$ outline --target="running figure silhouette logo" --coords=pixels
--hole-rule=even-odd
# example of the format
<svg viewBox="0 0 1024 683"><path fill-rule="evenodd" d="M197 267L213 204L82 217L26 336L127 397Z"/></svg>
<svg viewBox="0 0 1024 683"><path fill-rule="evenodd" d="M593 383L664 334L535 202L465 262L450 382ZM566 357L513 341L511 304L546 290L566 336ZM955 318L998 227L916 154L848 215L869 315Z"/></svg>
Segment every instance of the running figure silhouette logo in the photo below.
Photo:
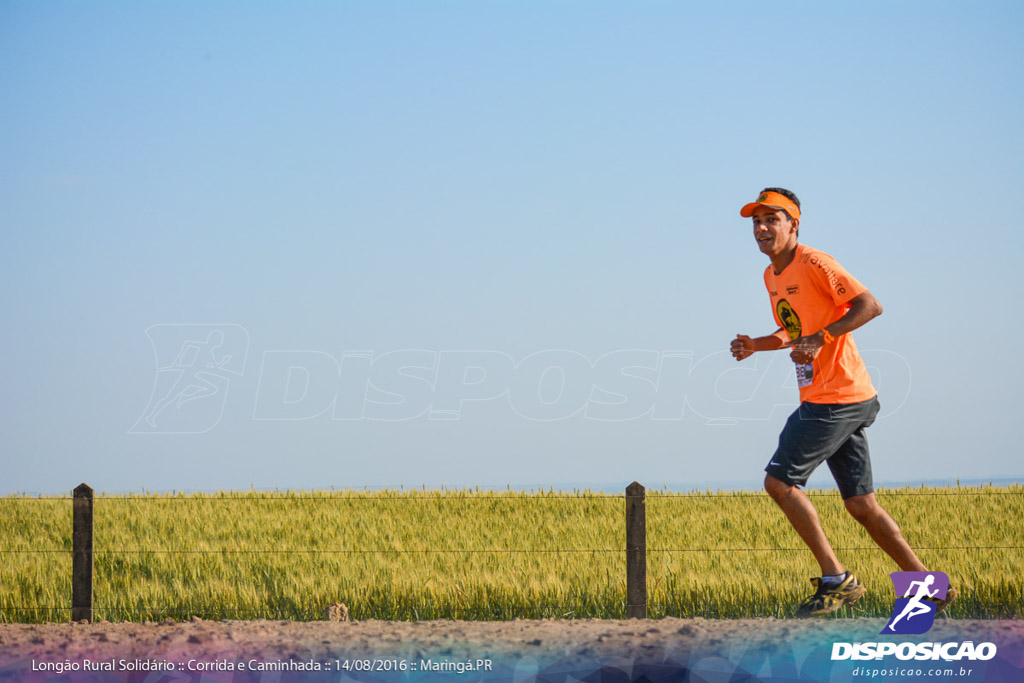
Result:
<svg viewBox="0 0 1024 683"><path fill-rule="evenodd" d="M944 572L894 572L890 575L895 588L897 597L890 620L881 632L883 634L922 634L928 631L933 625L938 603L946 597L949 587L948 577Z"/></svg>
<svg viewBox="0 0 1024 683"><path fill-rule="evenodd" d="M129 433L201 433L211 430L222 417L231 378L242 374L249 345L248 332L238 325L189 325L154 325L146 330L156 356L156 375L151 396L144 411Z"/></svg>

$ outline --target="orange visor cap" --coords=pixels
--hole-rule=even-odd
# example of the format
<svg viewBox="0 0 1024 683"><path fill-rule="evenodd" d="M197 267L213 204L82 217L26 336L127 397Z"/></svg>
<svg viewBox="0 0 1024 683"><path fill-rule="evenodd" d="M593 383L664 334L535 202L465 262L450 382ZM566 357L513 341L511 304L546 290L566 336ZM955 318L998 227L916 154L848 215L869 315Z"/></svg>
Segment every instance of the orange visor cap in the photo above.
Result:
<svg viewBox="0 0 1024 683"><path fill-rule="evenodd" d="M786 197L776 192L762 192L755 202L744 205L740 212L742 217L751 217L755 209L761 206L774 209L780 209L785 210L789 214L791 218L796 219L800 218L800 209L795 203Z"/></svg>

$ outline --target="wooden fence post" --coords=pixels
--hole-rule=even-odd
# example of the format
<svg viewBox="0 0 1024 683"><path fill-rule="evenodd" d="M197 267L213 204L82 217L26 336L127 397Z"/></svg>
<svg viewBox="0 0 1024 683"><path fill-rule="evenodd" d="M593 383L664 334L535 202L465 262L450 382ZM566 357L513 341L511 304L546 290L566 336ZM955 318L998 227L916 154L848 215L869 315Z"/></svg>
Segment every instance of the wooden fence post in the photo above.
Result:
<svg viewBox="0 0 1024 683"><path fill-rule="evenodd" d="M626 547L627 589L626 614L627 618L647 619L646 554L645 488L635 481L626 488Z"/></svg>
<svg viewBox="0 0 1024 683"><path fill-rule="evenodd" d="M73 491L73 540L72 593L72 605L71 620L75 622L83 620L93 622L93 489L84 482Z"/></svg>

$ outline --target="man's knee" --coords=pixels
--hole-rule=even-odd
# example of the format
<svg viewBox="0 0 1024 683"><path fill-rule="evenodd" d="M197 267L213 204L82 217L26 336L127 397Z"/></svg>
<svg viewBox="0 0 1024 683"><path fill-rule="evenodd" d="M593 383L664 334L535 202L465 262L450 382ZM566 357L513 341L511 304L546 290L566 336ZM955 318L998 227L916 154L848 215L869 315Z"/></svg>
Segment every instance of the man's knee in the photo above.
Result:
<svg viewBox="0 0 1024 683"><path fill-rule="evenodd" d="M764 481L764 487L766 491L774 500L779 501L789 495L790 491L795 487L780 480L770 474L767 474Z"/></svg>
<svg viewBox="0 0 1024 683"><path fill-rule="evenodd" d="M860 522L867 520L874 516L878 510L878 505L873 494L867 494L852 497L845 499L844 503L846 508L850 515Z"/></svg>

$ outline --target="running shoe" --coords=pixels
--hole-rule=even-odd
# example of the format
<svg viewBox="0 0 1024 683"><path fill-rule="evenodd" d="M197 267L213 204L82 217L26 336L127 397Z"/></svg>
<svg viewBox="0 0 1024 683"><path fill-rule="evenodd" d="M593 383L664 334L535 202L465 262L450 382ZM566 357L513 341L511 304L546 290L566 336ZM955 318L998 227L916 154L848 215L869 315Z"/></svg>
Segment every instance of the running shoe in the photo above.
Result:
<svg viewBox="0 0 1024 683"><path fill-rule="evenodd" d="M936 603L936 613L941 612L953 601L958 597L959 591L950 585L947 590L946 598L940 600L936 598L925 598Z"/></svg>
<svg viewBox="0 0 1024 683"><path fill-rule="evenodd" d="M816 577L809 579L816 588L814 594L802 602L796 611L795 616L800 618L825 615L833 612L845 605L852 605L867 591L863 585L852 572L847 572L844 580L838 583L824 580L820 577Z"/></svg>

